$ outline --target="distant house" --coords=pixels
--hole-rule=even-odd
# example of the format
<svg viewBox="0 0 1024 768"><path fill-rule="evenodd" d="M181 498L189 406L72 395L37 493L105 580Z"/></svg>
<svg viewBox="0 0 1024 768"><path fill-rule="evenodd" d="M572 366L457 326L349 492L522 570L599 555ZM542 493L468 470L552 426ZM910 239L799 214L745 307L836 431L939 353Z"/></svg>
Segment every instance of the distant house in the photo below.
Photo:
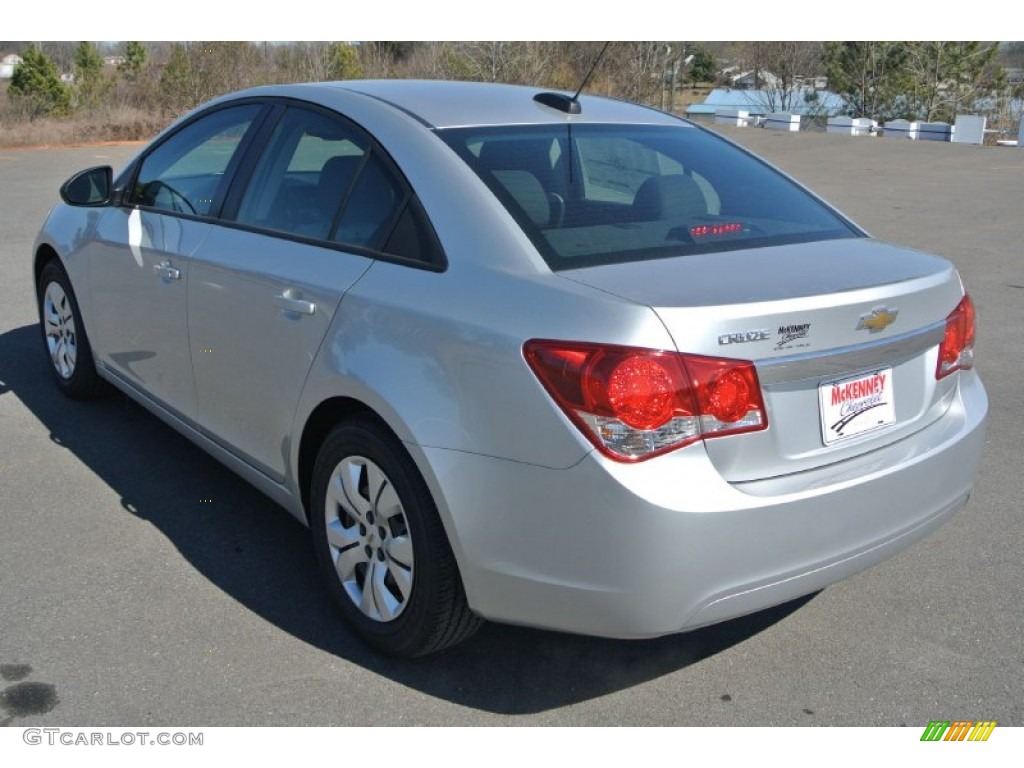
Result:
<svg viewBox="0 0 1024 768"><path fill-rule="evenodd" d="M22 62L22 58L16 54L8 54L0 58L0 79L10 79L13 75L14 69Z"/></svg>
<svg viewBox="0 0 1024 768"><path fill-rule="evenodd" d="M721 81L727 83L730 88L737 89L778 89L782 84L782 79L773 72L763 69L758 72L752 69L743 69L735 64L720 70L719 77ZM794 88L821 90L828 88L828 79L823 76L804 76L798 75L793 77Z"/></svg>
<svg viewBox="0 0 1024 768"><path fill-rule="evenodd" d="M126 57L122 55L109 55L104 57L104 65L110 67L119 67L125 63Z"/></svg>
<svg viewBox="0 0 1024 768"><path fill-rule="evenodd" d="M759 73L754 70L748 70L744 71L734 71L727 76L731 87L735 89L777 88L780 83L780 79L774 74L766 70L761 70Z"/></svg>
<svg viewBox="0 0 1024 768"><path fill-rule="evenodd" d="M828 78L824 76L815 76L811 77L797 76L794 79L796 87L804 88L808 88L820 91L824 90L828 88Z"/></svg>

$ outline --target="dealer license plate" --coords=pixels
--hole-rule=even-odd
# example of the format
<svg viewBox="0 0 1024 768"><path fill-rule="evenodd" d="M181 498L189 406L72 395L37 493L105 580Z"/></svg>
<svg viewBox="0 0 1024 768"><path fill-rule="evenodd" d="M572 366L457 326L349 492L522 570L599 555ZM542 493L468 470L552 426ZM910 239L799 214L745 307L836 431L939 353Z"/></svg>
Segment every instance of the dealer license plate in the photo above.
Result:
<svg viewBox="0 0 1024 768"><path fill-rule="evenodd" d="M892 369L888 368L842 380L819 385L820 410L823 439L826 445L832 445L871 431L887 427L895 423L894 390L892 378Z"/></svg>

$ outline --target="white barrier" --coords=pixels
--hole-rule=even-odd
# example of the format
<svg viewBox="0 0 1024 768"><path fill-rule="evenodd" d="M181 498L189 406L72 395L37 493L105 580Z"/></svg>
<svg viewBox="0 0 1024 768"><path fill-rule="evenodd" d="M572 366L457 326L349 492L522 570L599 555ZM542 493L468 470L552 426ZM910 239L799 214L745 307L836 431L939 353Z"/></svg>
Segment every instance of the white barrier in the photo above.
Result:
<svg viewBox="0 0 1024 768"><path fill-rule="evenodd" d="M890 138L917 139L919 124L915 121L909 121L901 119L887 121L883 126L883 137Z"/></svg>
<svg viewBox="0 0 1024 768"><path fill-rule="evenodd" d="M954 126L944 122L921 122L918 126L918 140L924 140L948 142L951 141L954 134Z"/></svg>
<svg viewBox="0 0 1024 768"><path fill-rule="evenodd" d="M956 143L960 143L980 145L983 143L986 123L986 118L982 116L968 115L957 115L953 134L952 141Z"/></svg>
<svg viewBox="0 0 1024 768"><path fill-rule="evenodd" d="M749 111L745 110L729 109L718 109L715 111L714 124L731 125L739 127L747 127L750 123L750 118Z"/></svg>
<svg viewBox="0 0 1024 768"><path fill-rule="evenodd" d="M764 118L763 127L768 129L795 132L800 130L800 115L786 112L768 113Z"/></svg>
<svg viewBox="0 0 1024 768"><path fill-rule="evenodd" d="M829 118L826 124L826 132L836 134L851 135L855 136L864 135L870 135L877 129L877 122L868 118L854 118L846 116L837 116Z"/></svg>

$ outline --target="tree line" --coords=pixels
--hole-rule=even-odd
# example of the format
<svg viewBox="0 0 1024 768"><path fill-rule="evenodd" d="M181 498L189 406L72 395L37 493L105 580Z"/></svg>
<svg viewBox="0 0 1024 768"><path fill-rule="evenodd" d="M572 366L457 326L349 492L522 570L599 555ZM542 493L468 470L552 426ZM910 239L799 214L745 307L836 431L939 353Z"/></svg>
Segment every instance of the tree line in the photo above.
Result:
<svg viewBox="0 0 1024 768"><path fill-rule="evenodd" d="M973 41L915 41L911 42L834 42L824 44L823 59L830 86L845 98L850 116L866 116L882 121L898 118L913 120L952 122L957 113L989 110L1001 98L1021 98L1020 84L1015 88L1010 87L1004 66L998 60L998 44Z"/></svg>
<svg viewBox="0 0 1024 768"><path fill-rule="evenodd" d="M517 83L575 90L604 46L596 42L535 42L470 41L466 42L312 42L276 43L229 42L125 43L118 46L117 66L106 65L97 45L91 42L34 44L20 48L21 61L7 87L9 107L22 119L98 114L113 107L131 107L167 119L221 93L261 84L377 77L412 77ZM751 72L771 111L791 109L798 98L808 103L816 98L815 78L827 77L828 89L845 98L847 114L884 121L896 118L951 121L957 112L984 109L1022 96L1020 85L1010 86L1004 66L1024 62L1024 43L951 42L803 42L693 43L674 41L638 41L611 43L587 90L671 109L676 106L676 92L688 83L730 84L722 69L726 61Z"/></svg>

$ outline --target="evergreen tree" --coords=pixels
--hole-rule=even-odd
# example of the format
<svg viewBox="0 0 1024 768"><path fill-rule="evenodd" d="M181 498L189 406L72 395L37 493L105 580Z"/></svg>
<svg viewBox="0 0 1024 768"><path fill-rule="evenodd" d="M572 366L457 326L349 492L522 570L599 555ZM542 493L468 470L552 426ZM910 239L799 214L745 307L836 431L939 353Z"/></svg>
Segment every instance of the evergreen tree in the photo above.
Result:
<svg viewBox="0 0 1024 768"><path fill-rule="evenodd" d="M147 52L145 48L141 43L134 41L130 41L126 43L125 54L125 59L118 70L122 77L131 82L134 82L138 80L147 63Z"/></svg>
<svg viewBox="0 0 1024 768"><path fill-rule="evenodd" d="M198 102L196 83L196 71L184 45L180 43L176 43L172 46L170 58L162 73L159 85L160 98L173 111L178 111L195 106Z"/></svg>
<svg viewBox="0 0 1024 768"><path fill-rule="evenodd" d="M928 121L940 120L952 123L959 111L972 109L976 98L989 91L998 89L1004 76L1001 66L995 65L998 43L987 45L978 41L918 41L907 43L909 51L909 71L913 85L914 111L912 117Z"/></svg>
<svg viewBox="0 0 1024 768"><path fill-rule="evenodd" d="M717 63L713 55L704 48L698 48L695 52L689 68L689 74L688 78L690 82L695 84L699 82L712 82L716 79L717 71Z"/></svg>
<svg viewBox="0 0 1024 768"><path fill-rule="evenodd" d="M362 76L362 69L358 54L354 46L341 42L333 42L330 47L328 74L328 80L356 79Z"/></svg>
<svg viewBox="0 0 1024 768"><path fill-rule="evenodd" d="M71 104L69 91L61 80L55 64L35 46L31 46L22 53L22 62L14 69L8 92L13 102L32 119L44 116L62 116L68 114Z"/></svg>
<svg viewBox="0 0 1024 768"><path fill-rule="evenodd" d="M906 43L883 41L846 41L825 43L824 58L830 89L843 97L847 103L847 113L854 117L867 117L882 122L905 116L911 103L907 95L910 88L910 79L907 66L909 51Z"/></svg>
<svg viewBox="0 0 1024 768"><path fill-rule="evenodd" d="M75 107L82 109L93 109L99 104L106 85L103 73L103 60L94 44L86 41L79 43L75 50L74 59L74 72L73 91L75 98Z"/></svg>

